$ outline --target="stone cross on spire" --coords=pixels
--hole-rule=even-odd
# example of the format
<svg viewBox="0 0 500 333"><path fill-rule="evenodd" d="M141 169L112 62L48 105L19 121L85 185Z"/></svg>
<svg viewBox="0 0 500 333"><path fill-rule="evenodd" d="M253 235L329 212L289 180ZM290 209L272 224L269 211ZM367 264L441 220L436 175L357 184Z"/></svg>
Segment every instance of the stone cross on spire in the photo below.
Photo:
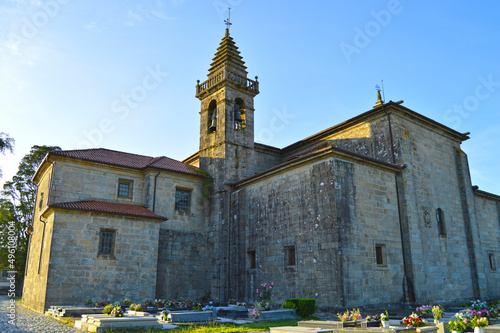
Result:
<svg viewBox="0 0 500 333"><path fill-rule="evenodd" d="M230 9L232 8L228 7L228 19L224 20L225 23L227 27L226 30L226 35L229 35L229 30L231 24L232 26L232 23L230 21Z"/></svg>

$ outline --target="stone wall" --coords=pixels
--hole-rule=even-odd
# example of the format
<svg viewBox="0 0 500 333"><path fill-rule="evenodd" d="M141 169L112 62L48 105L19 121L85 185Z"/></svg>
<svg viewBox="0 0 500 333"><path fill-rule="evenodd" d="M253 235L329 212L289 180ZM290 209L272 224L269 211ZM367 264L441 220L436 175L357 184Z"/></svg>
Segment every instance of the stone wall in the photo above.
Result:
<svg viewBox="0 0 500 333"><path fill-rule="evenodd" d="M255 153L254 174L267 170L284 162L284 160L281 154L281 150L276 148L260 144L255 144Z"/></svg>
<svg viewBox="0 0 500 333"><path fill-rule="evenodd" d="M164 170L152 169L143 171L75 160L65 159L56 161L56 169L51 196L51 203L67 202L85 200L99 200L123 203L130 203L145 206L159 215L165 216L169 219L161 224L163 228L193 231L199 230L204 227L203 209L207 200L203 195L203 178ZM191 204L189 212L175 211L175 193L177 188L191 191ZM133 180L133 195L131 199L118 197L117 192L119 179L126 179Z"/></svg>
<svg viewBox="0 0 500 333"><path fill-rule="evenodd" d="M313 148L318 145L325 142L338 148L361 155L377 159L381 161L393 163L391 145L391 140L388 128L388 119L386 114L380 114L373 117L368 118L353 125L344 128L340 127L334 131L324 131L312 136L309 140L304 140L300 141L296 144L289 146L283 149L283 154L284 158L289 158L294 155ZM393 145L397 149L397 145Z"/></svg>
<svg viewBox="0 0 500 333"><path fill-rule="evenodd" d="M47 291L47 280L51 246L54 214L50 214L42 219L41 212L46 208L49 195L49 191L53 166L48 166L38 180L37 197L33 214L33 232L30 237L23 291L23 303L38 312L43 312Z"/></svg>
<svg viewBox="0 0 500 333"><path fill-rule="evenodd" d="M394 182L394 172L333 158L326 159L292 167L240 188L232 194L231 249L230 257L231 269L230 297L255 299L255 290L263 283L274 282L274 302L279 303L290 297L308 297L315 298L319 307L338 307L388 303L401 301L403 297L403 265ZM385 265L377 265L375 258L375 244L384 245L387 260ZM295 251L295 265L289 265L290 248ZM251 268L250 258L255 252L255 268Z"/></svg>
<svg viewBox="0 0 500 333"><path fill-rule="evenodd" d="M211 268L211 263L209 259L213 252L209 249L205 234L201 233L162 229L161 228L158 257L158 266L156 296L158 298L177 299L180 297L185 297L197 300L201 297L210 292L208 281L208 272Z"/></svg>
<svg viewBox="0 0 500 333"><path fill-rule="evenodd" d="M482 250L481 256L483 257L486 262L485 273L487 283L486 288L488 292L485 296L489 298L496 295L500 295L500 271L500 250L499 246L500 242L500 199L499 197L476 192L474 197L478 223L479 227Z"/></svg>
<svg viewBox="0 0 500 333"><path fill-rule="evenodd" d="M55 157L55 171L50 203L70 202L90 199L142 205L146 204L145 184L143 175L141 171L128 168L119 167L67 158ZM119 179L133 180L133 195L131 199L118 197L118 183Z"/></svg>
<svg viewBox="0 0 500 333"><path fill-rule="evenodd" d="M57 209L55 213L52 241L50 248L50 261L48 265L47 293L45 307L61 304L85 304L89 298L95 302L101 300L120 301L127 297L133 300L142 301L147 298L155 298L159 226L159 221L146 220L122 216L61 210ZM101 229L115 230L115 242L113 255L99 255L99 238Z"/></svg>
<svg viewBox="0 0 500 333"><path fill-rule="evenodd" d="M460 150L460 141L439 129L417 121L403 114L394 114L392 120L394 139L400 147L399 160L407 166L404 170L401 184L403 195L401 199L404 209L403 220L408 226L408 240L411 246L411 258L405 258L411 262L416 301L422 303L445 302L459 296L466 299L478 297L475 291L478 285L478 275L473 272L478 266L478 258L473 256L478 247L477 230L473 213L468 206L471 192L470 176L463 172L464 167L463 154ZM444 226L441 231L438 219L438 209L441 210L441 219ZM467 223L464 212L469 216Z"/></svg>

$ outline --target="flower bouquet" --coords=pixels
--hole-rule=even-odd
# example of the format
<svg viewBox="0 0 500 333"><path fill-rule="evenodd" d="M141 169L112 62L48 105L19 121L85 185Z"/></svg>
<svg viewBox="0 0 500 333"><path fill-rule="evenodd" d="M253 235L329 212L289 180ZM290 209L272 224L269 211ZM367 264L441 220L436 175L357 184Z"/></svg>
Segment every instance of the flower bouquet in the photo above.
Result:
<svg viewBox="0 0 500 333"><path fill-rule="evenodd" d="M416 314L414 313L413 312L410 316L403 318L403 322L409 327L420 327L426 325L426 321Z"/></svg>
<svg viewBox="0 0 500 333"><path fill-rule="evenodd" d="M349 310L345 311L347 312L341 313L337 313L337 315L339 319L341 322L345 322L349 320L350 315L349 314Z"/></svg>
<svg viewBox="0 0 500 333"><path fill-rule="evenodd" d="M423 305L421 306L416 308L416 311L418 315L423 316L432 316L432 307L429 305Z"/></svg>
<svg viewBox="0 0 500 333"><path fill-rule="evenodd" d="M432 311L431 309L434 318L435 324L438 325L439 323L439 319L441 319L444 313L444 311L442 307L438 305L432 308Z"/></svg>
<svg viewBox="0 0 500 333"><path fill-rule="evenodd" d="M457 313L455 316L456 320L451 320L447 323L447 327L450 331L461 332L465 331L469 323L468 319L463 317L461 314Z"/></svg>
<svg viewBox="0 0 500 333"><path fill-rule="evenodd" d="M482 317L474 316L474 317L470 322L470 326L474 328L474 333L484 333L484 327L489 325L489 322L487 318L486 317Z"/></svg>
<svg viewBox="0 0 500 333"><path fill-rule="evenodd" d="M487 318L485 317L479 317L475 316L470 322L470 326L474 328L478 327L479 328L484 328L484 327L489 325L489 322Z"/></svg>
<svg viewBox="0 0 500 333"><path fill-rule="evenodd" d="M114 307L111 312L110 315L110 316L115 317L123 317L123 312L121 308L121 306L117 305L119 306L114 306Z"/></svg>
<svg viewBox="0 0 500 333"><path fill-rule="evenodd" d="M387 310L386 309L385 313L381 313L380 318L382 325L384 328L388 328L389 326L389 315Z"/></svg>
<svg viewBox="0 0 500 333"><path fill-rule="evenodd" d="M381 320L381 316L376 314L374 315L368 315L366 316L366 320L367 322L374 321L379 321Z"/></svg>
<svg viewBox="0 0 500 333"><path fill-rule="evenodd" d="M258 308L252 308L254 309L249 309L248 312L250 318L254 319L258 319L261 315Z"/></svg>

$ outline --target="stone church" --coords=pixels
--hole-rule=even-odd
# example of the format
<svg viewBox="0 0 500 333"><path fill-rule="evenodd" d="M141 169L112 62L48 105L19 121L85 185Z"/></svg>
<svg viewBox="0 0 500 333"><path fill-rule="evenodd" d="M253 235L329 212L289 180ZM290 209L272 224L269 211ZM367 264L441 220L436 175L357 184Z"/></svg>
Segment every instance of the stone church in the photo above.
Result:
<svg viewBox="0 0 500 333"><path fill-rule="evenodd" d="M500 254L500 196L482 191L472 185L466 156L460 145L469 137L402 105L402 101L384 103L380 97L372 109L281 149L254 142L254 98L259 92L259 81L251 79L233 39L227 29L209 69L207 81L196 83L196 96L200 101L200 150L180 162L164 156L152 157L104 149L66 150L48 154L32 179L38 186L26 271L23 302L40 313L51 305L78 304L105 299L111 300L184 297L194 299L210 294L213 300L255 300L255 288L266 282L274 282L273 303L279 303L291 297L315 298L319 307L338 308L407 303L411 304L500 297L500 273L496 263Z"/></svg>

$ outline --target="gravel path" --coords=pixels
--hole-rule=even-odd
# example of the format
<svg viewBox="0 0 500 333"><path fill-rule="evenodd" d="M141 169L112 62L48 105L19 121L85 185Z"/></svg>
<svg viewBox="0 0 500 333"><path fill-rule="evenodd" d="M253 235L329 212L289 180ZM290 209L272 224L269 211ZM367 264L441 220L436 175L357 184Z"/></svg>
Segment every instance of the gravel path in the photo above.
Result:
<svg viewBox="0 0 500 333"><path fill-rule="evenodd" d="M58 332L56 333L63 332L80 333L84 331L63 324L55 319L25 308L21 306L15 306L15 311L11 307L10 299L6 296L2 295L0 297L0 332L5 333L32 332ZM14 326L10 317L10 316L15 315Z"/></svg>

